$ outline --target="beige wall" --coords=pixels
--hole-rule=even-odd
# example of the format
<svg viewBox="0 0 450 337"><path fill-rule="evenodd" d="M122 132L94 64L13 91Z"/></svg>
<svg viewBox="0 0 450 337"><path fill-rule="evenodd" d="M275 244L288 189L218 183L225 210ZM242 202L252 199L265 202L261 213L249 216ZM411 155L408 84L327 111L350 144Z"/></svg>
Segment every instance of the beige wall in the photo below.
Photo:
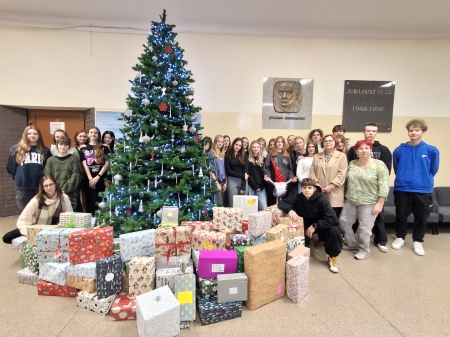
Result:
<svg viewBox="0 0 450 337"><path fill-rule="evenodd" d="M341 123L344 80L395 80L396 86L393 133L379 135L378 139L392 149L408 139L404 126L407 120L413 117L422 117L427 120L430 130L424 140L438 146L441 152L441 170L436 179L436 185L450 185L450 176L443 173L449 166L449 150L441 145L441 137L450 125L447 117L450 106L450 95L446 93L450 77L447 60L450 53L450 40L357 40L208 35L194 34L180 34L177 40L185 51L185 58L196 82L194 103L203 108L204 134L212 136L218 133L226 133L233 137L245 135L251 139L264 135L267 139L280 134L285 136L292 134L306 136L309 130L261 130L262 81L263 77L297 77L314 78L313 128L331 129L333 125ZM50 30L10 30L0 30L0 104L9 105L47 107L94 107L98 109L121 110L125 108L125 99L130 87L128 82L136 73L130 68L137 62L147 38L143 35L112 34ZM353 141L358 139L359 134L348 134Z"/></svg>

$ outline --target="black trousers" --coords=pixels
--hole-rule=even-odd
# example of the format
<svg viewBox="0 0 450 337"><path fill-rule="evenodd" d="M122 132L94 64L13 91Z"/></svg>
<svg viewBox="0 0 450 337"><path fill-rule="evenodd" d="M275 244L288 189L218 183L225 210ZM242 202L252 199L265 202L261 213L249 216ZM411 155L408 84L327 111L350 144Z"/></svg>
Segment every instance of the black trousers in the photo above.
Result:
<svg viewBox="0 0 450 337"><path fill-rule="evenodd" d="M426 231L427 221L433 207L432 194L427 194L407 192L402 192L394 190L394 201L396 208L396 220L395 224L396 228L396 234L397 238L405 239L407 231L407 219L411 212L414 216L413 231L413 241L422 242Z"/></svg>
<svg viewBox="0 0 450 337"><path fill-rule="evenodd" d="M11 244L14 239L19 237L22 236L22 235L19 229L15 229L11 231L6 233L3 237L3 242L9 244Z"/></svg>
<svg viewBox="0 0 450 337"><path fill-rule="evenodd" d="M382 210L376 217L372 231L374 234L374 244L377 245L379 244L383 246L386 246L387 242L387 235L385 227L384 218L384 206Z"/></svg>
<svg viewBox="0 0 450 337"><path fill-rule="evenodd" d="M319 240L320 241L324 242L324 246L326 254L327 254L331 257L337 257L341 253L342 247L342 242L340 229L337 225L336 227L332 227L321 230L319 229L314 232L318 234ZM310 246L310 238L305 235L305 246ZM305 228L305 234L308 227Z"/></svg>

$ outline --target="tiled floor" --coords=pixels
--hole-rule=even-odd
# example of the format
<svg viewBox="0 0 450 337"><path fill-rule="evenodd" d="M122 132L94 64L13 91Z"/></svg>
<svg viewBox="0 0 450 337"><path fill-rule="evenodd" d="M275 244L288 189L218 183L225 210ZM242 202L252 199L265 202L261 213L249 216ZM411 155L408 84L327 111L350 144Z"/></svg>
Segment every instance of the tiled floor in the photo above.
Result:
<svg viewBox="0 0 450 337"><path fill-rule="evenodd" d="M411 234L407 237L406 246L397 252L390 248L386 255L373 247L370 257L363 261L356 261L350 251L343 251L339 259L341 270L337 275L328 271L324 252L312 249L310 267L310 291L306 298L298 304L293 303L285 297L253 311L249 311L244 307L242 318L205 326L196 325L189 330L182 330L180 336L347 336L450 336L450 264L448 259L450 255L450 231L445 229L437 236L426 234L424 248L427 256L421 258L412 252ZM63 298L38 296L36 287L16 283L16 273L20 268L19 254L8 245L0 244L2 276L0 280L1 293L1 310L0 336L46 336L82 337L95 336L137 336L136 321L113 321L109 318L77 307L74 298ZM0 235L15 227L15 218L0 218ZM394 235L389 231L389 241L394 241Z"/></svg>

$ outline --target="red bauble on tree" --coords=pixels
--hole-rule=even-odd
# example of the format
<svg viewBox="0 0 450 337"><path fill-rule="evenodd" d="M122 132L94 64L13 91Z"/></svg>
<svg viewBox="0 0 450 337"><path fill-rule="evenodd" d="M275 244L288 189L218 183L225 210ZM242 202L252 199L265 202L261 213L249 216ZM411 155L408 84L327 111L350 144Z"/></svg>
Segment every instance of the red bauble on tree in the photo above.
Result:
<svg viewBox="0 0 450 337"><path fill-rule="evenodd" d="M165 45L164 50L167 54L171 54L173 50L171 46L166 46Z"/></svg>
<svg viewBox="0 0 450 337"><path fill-rule="evenodd" d="M168 109L168 107L166 103L161 103L159 106L159 110L162 112L166 112Z"/></svg>

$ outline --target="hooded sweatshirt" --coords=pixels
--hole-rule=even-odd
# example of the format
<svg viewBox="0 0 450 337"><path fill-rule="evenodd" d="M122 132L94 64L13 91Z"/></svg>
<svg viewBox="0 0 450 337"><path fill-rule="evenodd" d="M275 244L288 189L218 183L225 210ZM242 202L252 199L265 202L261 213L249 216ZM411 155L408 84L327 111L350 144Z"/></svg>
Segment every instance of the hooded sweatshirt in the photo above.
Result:
<svg viewBox="0 0 450 337"><path fill-rule="evenodd" d="M439 157L439 149L422 141L418 145L413 146L409 143L403 143L393 151L393 165L396 176L394 184L394 190L402 192L407 192L429 194L433 193L434 181L434 177L438 171L440 158Z"/></svg>
<svg viewBox="0 0 450 337"><path fill-rule="evenodd" d="M287 214L292 210L296 212L298 216L303 217L305 230L314 223L317 223L317 230L324 230L331 227L339 227L339 221L333 209L323 193L321 187L316 186L316 190L308 200L302 193L297 194L296 196L285 199L279 202L278 207Z"/></svg>

